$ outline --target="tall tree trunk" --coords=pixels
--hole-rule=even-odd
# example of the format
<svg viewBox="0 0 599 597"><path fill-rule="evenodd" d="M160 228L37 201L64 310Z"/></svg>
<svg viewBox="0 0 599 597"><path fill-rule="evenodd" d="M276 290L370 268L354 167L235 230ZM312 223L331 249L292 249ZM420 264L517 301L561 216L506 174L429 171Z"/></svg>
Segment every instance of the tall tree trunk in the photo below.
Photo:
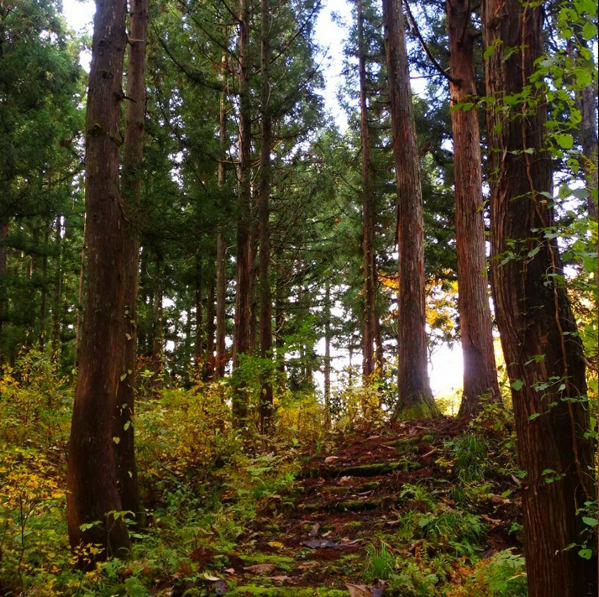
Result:
<svg viewBox="0 0 599 597"><path fill-rule="evenodd" d="M195 328L194 359L194 363L198 370L204 370L205 363L203 363L204 355L204 337L203 314L203 292L202 265L201 258L198 257L196 262L195 279Z"/></svg>
<svg viewBox="0 0 599 597"><path fill-rule="evenodd" d="M221 378L225 376L226 353L226 248L223 232L223 225L219 224L217 235L216 258L216 347L215 376ZM226 181L227 135L227 113L226 106L227 96L226 75L227 57L224 53L221 62L221 75L224 85L220 98L219 115L219 150L220 158L218 166L218 186L221 193L221 203L223 200Z"/></svg>
<svg viewBox="0 0 599 597"><path fill-rule="evenodd" d="M152 312L152 295L148 292L149 280L148 270L149 260L149 251L147 247L141 247L139 280L140 284L138 290L138 300L145 305L149 305L149 311ZM143 322L142 326L138 320L138 350L141 355L146 356L151 353L151 329L148 328L147 322Z"/></svg>
<svg viewBox="0 0 599 597"><path fill-rule="evenodd" d="M374 290L373 319L373 328L375 351L375 372L382 376L384 357L384 348L382 338L382 331L380 319L377 306L377 300L379 283L378 276L378 268L377 264L376 251L372 250L372 271ZM376 233L374 218L373 219L373 239Z"/></svg>
<svg viewBox="0 0 599 597"><path fill-rule="evenodd" d="M163 306L163 257L159 252L156 256L154 283L152 302L152 364L154 373L152 386L154 395L159 396L162 386L162 379L164 360L164 329Z"/></svg>
<svg viewBox="0 0 599 597"><path fill-rule="evenodd" d="M248 0L240 0L239 37L239 92L240 96L239 149L239 190L237 236L237 274L234 341L234 369L238 368L242 355L247 354L250 346L250 334L251 242L251 121L250 88L251 62L250 57L250 13ZM247 415L247 407L244 387L238 386L233 398L233 414L236 424L242 425Z"/></svg>
<svg viewBox="0 0 599 597"><path fill-rule="evenodd" d="M8 251L7 242L9 230L9 218L7 216L0 218L0 366L5 359L2 349L4 323L7 316L8 306L8 295L7 291L6 278L8 270Z"/></svg>
<svg viewBox="0 0 599 597"><path fill-rule="evenodd" d="M483 209L482 180L482 167L477 109L458 109L451 110L454 153L457 258L458 262L458 303L464 367L463 396L459 416L475 415L482 407L481 396L487 395L491 401L501 402L497 378L488 290ZM469 0L446 0L447 26L449 38L451 75L450 88L452 106L476 102L476 88L474 54L474 38L470 20L471 8Z"/></svg>
<svg viewBox="0 0 599 597"><path fill-rule="evenodd" d="M225 376L226 353L226 249L222 231L223 230L219 230L217 236L216 290L216 355L215 372L217 377L221 378Z"/></svg>
<svg viewBox="0 0 599 597"><path fill-rule="evenodd" d="M397 231L399 264L398 319L399 358L398 367L398 400L393 417L424 417L437 415L438 411L431 392L427 368L427 349L425 305L423 208L419 158L417 146L408 65L403 13L400 0L383 0L390 106L398 197L398 227Z"/></svg>
<svg viewBox="0 0 599 597"><path fill-rule="evenodd" d="M87 273L87 253L86 249L87 237L87 211L84 217L83 239L80 256L80 265L78 281L78 297L75 330L76 364L78 368L79 364L79 355L81 347L81 343L83 334L84 308L84 298Z"/></svg>
<svg viewBox="0 0 599 597"><path fill-rule="evenodd" d="M363 28L363 0L357 0L357 19L360 101L361 118L360 122L361 138L362 172L363 235L362 247L363 251L364 285L363 347L363 373L366 378L373 374L375 361L374 347L376 309L376 281L373 269L374 263L374 201L371 188L371 168L368 114L367 91L366 51Z"/></svg>
<svg viewBox="0 0 599 597"><path fill-rule="evenodd" d="M123 509L134 513L136 523L139 527L145 525L145 513L140 499L134 443L134 411L138 344L137 337L137 319L138 283L140 256L140 239L136 224L140 210L141 194L144 127L146 93L145 88L145 70L148 10L146 0L130 0L129 60L127 78L127 99L125 117L125 138L123 156L122 189L126 217L124 253L125 261L124 289L126 337L121 377L125 376L119 386L114 417L114 437L120 437L120 441L115 447L120 494Z"/></svg>
<svg viewBox="0 0 599 597"><path fill-rule="evenodd" d="M185 311L186 317L184 329L184 338L183 342L184 346L184 354L183 358L184 366L184 373L187 373L187 369L189 364L193 364L193 360L192 358L193 352L192 345L193 347L192 336L192 308L188 307Z"/></svg>
<svg viewBox="0 0 599 597"><path fill-rule="evenodd" d="M253 192L252 195L252 208L250 240L250 261L251 265L250 276L250 312L249 335L249 347L248 352L253 355L257 354L256 348L258 340L258 310L259 312L258 281L259 270L258 257L259 234L257 218L257 202Z"/></svg>
<svg viewBox="0 0 599 597"><path fill-rule="evenodd" d="M24 321L26 337L25 342L25 348L29 351L39 336L36 332L37 314L37 306L43 296L38 297L36 286L40 264L39 256L32 251L30 254L26 254L27 272L27 277L29 284L30 292L24 297L23 304L22 313ZM39 231L36 225L33 229L32 235L33 247L39 247Z"/></svg>
<svg viewBox="0 0 599 597"><path fill-rule="evenodd" d="M380 376L383 372L384 354L384 347L382 337L382 328L379 315L376 312L375 321L375 341L376 353L375 351L376 359L376 370ZM375 279L379 280L378 279L376 264L373 270L375 275Z"/></svg>
<svg viewBox="0 0 599 597"><path fill-rule="evenodd" d="M104 551L97 557L105 557L129 550L130 542L125 521L108 513L123 510L118 488L113 436L113 417L125 342L123 277L125 266L123 255L123 223L119 194L119 154L118 139L120 132L123 62L126 40L126 0L97 0L95 17L86 119L85 185L87 222L88 282L85 314L69 447L67 483L67 518L70 542L73 550L86 543L100 544Z"/></svg>
<svg viewBox="0 0 599 597"><path fill-rule="evenodd" d="M215 286L214 271L212 271L208 286L207 298L206 319L206 371L205 380L214 379L215 363L214 359L215 339Z"/></svg>
<svg viewBox="0 0 599 597"><path fill-rule="evenodd" d="M61 307L62 297L63 269L62 271L62 225L61 216L57 215L55 222L55 233L54 242L56 254L56 265L54 274L53 287L52 321L51 350L54 358L58 358L61 348L60 338L61 334L61 323L62 311Z"/></svg>
<svg viewBox="0 0 599 597"><path fill-rule="evenodd" d="M594 84L589 84L580 91L580 95L577 102L582 118L580 125L580 137L584 159L584 166L588 181L587 187L589 191L587 202L588 214L592 220L597 221L599 216L599 206L591 191L597 192L599 179L599 167L597 154L598 150L597 124L597 113L595 107L596 90Z"/></svg>
<svg viewBox="0 0 599 597"><path fill-rule="evenodd" d="M258 195L259 255L260 287L260 355L262 359L272 359L272 305L270 281L270 263L271 253L269 212L269 203L271 187L272 118L270 107L271 89L269 75L269 68L271 57L270 34L271 20L269 0L261 0L261 66L262 84L261 95L262 139L260 163L260 177ZM266 372L267 378L263 380L261 394L261 425L263 434L268 430L272 418L273 402L273 392L270 369Z"/></svg>
<svg viewBox="0 0 599 597"><path fill-rule="evenodd" d="M325 288L324 317L325 345L324 368L324 398L325 406L325 425L326 429L330 429L331 425L331 404L330 402L331 394L331 309L330 282L327 281Z"/></svg>
<svg viewBox="0 0 599 597"><path fill-rule="evenodd" d="M275 340L276 356L278 368L278 392L284 391L286 384L285 345L284 335L285 317L284 299L282 279L282 272L281 268L277 268L275 295Z"/></svg>
<svg viewBox="0 0 599 597"><path fill-rule="evenodd" d="M42 259L42 272L41 289L40 312L40 332L39 336L40 340L40 349L43 351L45 344L47 311L48 279L48 256L50 233L52 223L50 221L45 224L44 237L44 253Z"/></svg>
<svg viewBox="0 0 599 597"><path fill-rule="evenodd" d="M486 61L486 94L494 99L487 112L487 127L492 164L491 200L493 288L500 334L512 391L519 460L526 473L523 485L524 528L529 597L584 597L597 595L597 559L582 559L570 545L580 542L584 525L576 510L586 501L593 500L596 494L594 482L594 458L592 440L584 437L589 427L588 404L581 398L587 394L582 346L566 291L559 279L563 273L557 243L543 234L543 230L555 223L551 205L541 195L552 191L551 160L545 146L546 104L541 88L531 100L505 111L503 98L521 93L528 85L537 60L542 54L543 7L528 0L486 0L483 17L485 45L489 54ZM505 260L508 251L516 253L515 257ZM506 59L505 47L514 50ZM541 391L540 384L550 384Z"/></svg>
<svg viewBox="0 0 599 597"><path fill-rule="evenodd" d="M216 378L225 377L227 326L227 259L224 235L223 224L219 223L216 238L216 353L214 373ZM227 180L227 168L226 164L227 154L227 55L223 54L221 61L221 78L223 82L223 89L220 95L220 100L218 124L218 138L219 152L218 173L218 186L220 193L221 208L223 208L225 187Z"/></svg>
<svg viewBox="0 0 599 597"><path fill-rule="evenodd" d="M169 363L170 367L169 374L174 377L177 371L177 361L176 356L179 352L179 348L181 340L179 333L181 328L180 317L175 316L173 319L173 327L172 336L165 321L164 330L164 335L165 345L172 341L172 353L173 357ZM175 300L175 308L176 312L180 312L177 306L180 302L179 300Z"/></svg>

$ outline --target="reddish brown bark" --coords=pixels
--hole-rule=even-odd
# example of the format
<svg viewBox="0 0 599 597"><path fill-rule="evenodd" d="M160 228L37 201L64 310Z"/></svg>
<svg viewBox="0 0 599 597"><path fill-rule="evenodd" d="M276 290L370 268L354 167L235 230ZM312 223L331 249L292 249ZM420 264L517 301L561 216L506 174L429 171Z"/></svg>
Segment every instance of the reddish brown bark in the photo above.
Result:
<svg viewBox="0 0 599 597"><path fill-rule="evenodd" d="M221 223L217 233L216 260L216 347L215 376L220 378L224 377L226 360L226 248L223 233L223 228ZM227 126L226 95L227 91L226 80L226 66L227 62L226 55L223 55L221 63L221 71L224 87L220 97L219 118L219 146L220 160L218 166L218 185L222 194L226 182L226 164Z"/></svg>
<svg viewBox="0 0 599 597"><path fill-rule="evenodd" d="M67 518L70 542L73 550L83 543L100 544L105 550L99 557L124 553L130 546L127 528L122 518L115 519L109 512L123 510L118 488L113 436L113 416L122 363L125 339L123 277L125 266L123 255L123 221L119 193L119 150L121 86L126 36L125 28L126 0L97 0L87 103L85 173L87 225L86 234L88 257L88 286L69 448L67 483ZM87 529L82 531L81 525L96 523Z"/></svg>
<svg viewBox="0 0 599 597"><path fill-rule="evenodd" d="M215 371L218 378L224 377L226 360L226 249L222 231L219 230L217 237L217 255L216 288L216 367Z"/></svg>
<svg viewBox="0 0 599 597"><path fill-rule="evenodd" d="M376 370L380 376L383 370L384 356L384 349L381 324L379 315L377 311L375 311L375 341L376 353L375 351L376 359ZM373 270L375 277L377 287L378 289L378 271L375 259Z"/></svg>
<svg viewBox="0 0 599 597"><path fill-rule="evenodd" d="M214 377L215 364L214 360L215 338L215 306L215 279L212 271L208 286L206 316L206 357L205 375L204 379L208 380Z"/></svg>
<svg viewBox="0 0 599 597"><path fill-rule="evenodd" d="M582 118L580 125L580 134L585 171L587 175L589 195L587 199L587 205L589 217L596 222L599 216L599 207L597 202L593 195L592 190L598 190L599 173L597 153L598 149L597 124L597 115L595 107L595 101L596 93L593 84L584 87L580 92L580 96L577 102Z"/></svg>
<svg viewBox="0 0 599 597"><path fill-rule="evenodd" d="M324 397L325 419L325 428L330 430L331 424L331 348L331 307L330 284L327 280L325 288L324 317L325 346L324 367Z"/></svg>
<svg viewBox="0 0 599 597"><path fill-rule="evenodd" d="M201 259L199 257L196 262L195 277L195 325L194 360L196 366L199 368L204 366L204 336L203 313L203 290L202 267Z"/></svg>
<svg viewBox="0 0 599 597"><path fill-rule="evenodd" d="M62 265L62 227L61 216L59 215L55 219L54 239L54 243L56 254L56 266L53 278L53 295L52 318L51 350L55 359L60 351L60 336L62 308L61 310L63 276Z"/></svg>
<svg viewBox="0 0 599 597"><path fill-rule="evenodd" d="M80 256L80 266L78 280L78 298L75 328L76 338L75 343L77 356L76 357L76 363L78 366L81 340L83 333L84 298L86 282L86 232L86 224L87 218L84 219L84 240L82 244Z"/></svg>
<svg viewBox="0 0 599 597"><path fill-rule="evenodd" d="M374 199L371 188L371 163L368 118L366 58L366 52L363 28L363 5L362 0L357 1L357 21L358 43L360 102L360 109L361 117L360 121L362 164L362 194L363 216L363 238L362 242L363 256L364 296L363 337L363 376L369 376L373 374L375 369L375 361L374 344L376 328L376 277L374 269L375 260L374 251L374 224L375 212Z"/></svg>
<svg viewBox="0 0 599 597"><path fill-rule="evenodd" d="M284 286L282 279L283 277L283 268L277 267L276 283L275 290L275 343L278 374L278 391L283 392L286 386L285 342L284 337L284 331L286 316L285 309Z"/></svg>
<svg viewBox="0 0 599 597"><path fill-rule="evenodd" d="M47 305L48 267L48 252L51 226L53 222L49 221L46 224L44 234L44 254L42 258L42 278L40 304L40 323L39 328L40 348L43 352L45 346L46 334Z"/></svg>
<svg viewBox="0 0 599 597"><path fill-rule="evenodd" d="M398 193L398 227L397 231L399 262L398 321L399 359L398 364L398 400L393 416L426 416L437 415L438 411L431 393L427 368L427 343L425 327L425 296L423 211L419 156L417 145L409 76L403 14L400 0L383 0L390 110L392 123L393 145Z"/></svg>
<svg viewBox="0 0 599 597"><path fill-rule="evenodd" d="M7 303L8 299L6 289L6 285L4 279L7 273L8 259L8 252L7 241L9 230L9 221L8 217L3 217L0 221L0 343L2 340L2 330L4 325L4 321L7 315ZM4 358L1 351L1 343L0 345L0 364L3 362Z"/></svg>
<svg viewBox="0 0 599 597"><path fill-rule="evenodd" d="M3 217L0 221L0 275L5 275L7 271L8 255L8 251L7 242L9 230L9 217Z"/></svg>
<svg viewBox="0 0 599 597"><path fill-rule="evenodd" d="M250 347L251 251L251 128L250 81L251 68L250 55L250 13L248 0L240 0L239 37L239 92L240 96L239 135L239 189L237 235L237 255L236 296L234 329L234 368L238 367L242 355L247 354ZM247 406L243 388L238 387L233 400L233 415L238 425L246 418Z"/></svg>
<svg viewBox="0 0 599 597"><path fill-rule="evenodd" d="M487 395L491 401L501 401L497 378L488 292L482 186L482 164L478 115L472 104L476 102L476 88L474 54L474 34L471 27L470 16L471 7L469 0L446 0L447 26L449 38L451 79L450 83L451 105L459 107L451 111L454 153L455 199L456 213L456 236L458 267L458 304L464 367L464 381L463 396L459 416L475 415L482 408L481 396Z"/></svg>
<svg viewBox="0 0 599 597"><path fill-rule="evenodd" d="M582 347L566 291L559 279L563 271L556 240L545 238L542 230L554 223L553 209L540 193L550 193L552 188L552 167L545 143L546 106L542 94L529 104L521 104L507 112L503 108L503 96L521 93L535 69L535 62L542 54L543 8L535 2L515 0L487 0L483 14L485 44L491 53L486 62L486 93L496 100L487 111L487 126L492 164L491 196L493 289L502 344L512 391L519 461L526 474L523 485L523 513L529 597L585 597L597 595L597 559L585 560L569 545L580 542L584 525L576 510L586 501L595 498L593 444L583 436L589 427L588 405L583 402L587 392ZM505 47L515 50L506 59ZM506 260L508 249L517 255Z"/></svg>
<svg viewBox="0 0 599 597"><path fill-rule="evenodd" d="M269 216L270 217L269 203L271 187L272 118L270 107L270 98L271 92L269 74L269 68L271 57L270 35L271 23L269 0L261 0L261 73L262 77L261 100L261 136L260 177L258 193L259 258L260 284L260 355L262 359L272 359L272 304L270 282L270 264L271 252ZM261 398L261 425L263 434L268 430L272 416L273 406L273 390L270 378L270 371L266 371L266 378L262 381Z"/></svg>
<svg viewBox="0 0 599 597"><path fill-rule="evenodd" d="M258 256L259 240L259 231L257 217L257 188L252 188L251 224L250 231L250 284L249 288L250 300L249 346L248 353L253 355L257 354L256 348L259 341L258 334L259 296L259 288L258 284L259 266Z"/></svg>
<svg viewBox="0 0 599 597"><path fill-rule="evenodd" d="M120 441L115 447L120 494L123 509L134 513L137 528L145 523L145 515L139 495L138 478L134 444L134 423L137 356L137 311L140 252L140 241L137 225L141 194L145 105L146 96L145 78L147 28L147 0L130 0L129 62L127 76L127 99L125 117L125 139L123 153L122 188L124 210L127 215L124 250L125 264L124 288L126 339L121 377L125 376L119 385L115 413L114 437L119 437Z"/></svg>
<svg viewBox="0 0 599 597"><path fill-rule="evenodd" d="M153 374L154 372L152 383L154 395L159 396L162 386L162 378L164 363L164 340L163 297L163 259L162 254L158 253L155 260L155 265L153 285L152 308L152 316L151 351Z"/></svg>

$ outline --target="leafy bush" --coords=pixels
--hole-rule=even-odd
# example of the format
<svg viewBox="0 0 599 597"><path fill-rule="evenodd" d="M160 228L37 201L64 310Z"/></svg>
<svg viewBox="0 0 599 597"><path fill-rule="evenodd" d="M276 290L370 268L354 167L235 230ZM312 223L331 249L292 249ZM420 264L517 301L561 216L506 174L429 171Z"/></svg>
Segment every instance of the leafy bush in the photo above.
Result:
<svg viewBox="0 0 599 597"><path fill-rule="evenodd" d="M465 584L461 587L457 587L449 593L448 597L527 597L527 581L524 569L524 556L513 554L512 550L505 550L494 555L490 558L480 561L475 567L472 574L469 574Z"/></svg>

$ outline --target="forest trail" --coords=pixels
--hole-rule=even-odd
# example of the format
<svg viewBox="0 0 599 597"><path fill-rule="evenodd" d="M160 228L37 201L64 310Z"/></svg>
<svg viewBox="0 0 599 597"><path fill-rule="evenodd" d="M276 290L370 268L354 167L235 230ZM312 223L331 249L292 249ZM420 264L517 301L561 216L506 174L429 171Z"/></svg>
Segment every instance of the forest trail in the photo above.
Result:
<svg viewBox="0 0 599 597"><path fill-rule="evenodd" d="M456 472L448 453L448 442L465 429L463 424L447 419L438 421L399 423L377 435L340 442L330 453L311 460L304 468L292 496L275 496L263 512L260 521L244 536L239 538L236 552L225 556L199 547L189 558L205 567L205 586L211 594L224 595L279 597L375 597L383 595L413 595L391 587L377 577L377 572L384 572L386 558L377 562L376 547L384 544L392 558L419 559L421 550L431 550L425 538L434 533L432 527L444 514L461 516L449 494L456 483ZM483 521L484 529L475 548L483 559L518 544L508 529L519 516L514 500L495 495L476 512ZM433 492L437 501L429 518L421 517L417 523L423 534L421 539L410 540L403 546L393 541L392 536L413 523L412 512L424 514L432 509L425 492L418 490L426 487ZM440 537L433 549L455 551L452 541L466 539L458 537ZM458 585L469 572L457 565L449 575ZM428 521L432 525L427 536Z"/></svg>

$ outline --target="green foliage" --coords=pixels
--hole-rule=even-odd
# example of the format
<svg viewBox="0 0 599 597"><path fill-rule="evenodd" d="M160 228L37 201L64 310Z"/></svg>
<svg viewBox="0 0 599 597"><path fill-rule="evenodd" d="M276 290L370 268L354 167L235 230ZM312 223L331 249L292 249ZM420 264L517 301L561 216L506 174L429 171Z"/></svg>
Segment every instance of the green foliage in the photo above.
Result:
<svg viewBox="0 0 599 597"><path fill-rule="evenodd" d="M373 545L368 546L366 551L368 559L366 565L364 574L367 581L372 582L379 580L388 580L394 572L396 562L395 557L389 550L385 543L381 543L379 548Z"/></svg>
<svg viewBox="0 0 599 597"><path fill-rule="evenodd" d="M30 446L34 437L37 445L62 457L65 453L70 421L70 412L73 396L73 390L67 378L60 376L57 363L39 349L35 349L21 352L13 367L6 364L0 374L0 441L13 445L23 447Z"/></svg>
<svg viewBox="0 0 599 597"><path fill-rule="evenodd" d="M484 477L486 470L489 465L488 454L488 447L484 438L474 435L466 434L457 437L453 442L453 453L455 460L456 467L460 481L465 483L476 482L480 482Z"/></svg>
<svg viewBox="0 0 599 597"><path fill-rule="evenodd" d="M449 492L452 497L459 505L479 506L493 499L506 499L513 493L513 479L521 476L521 472L517 465L515 453L515 438L511 413L500 404L489 403L470 422L467 430L446 443L446 447L449 451L448 456L442 456L437 462L441 467L456 472L456 482Z"/></svg>
<svg viewBox="0 0 599 597"><path fill-rule="evenodd" d="M524 570L524 558L514 554L510 549L495 554L490 559L479 562L474 568L473 573L463 586L448 594L452 597L526 597L527 593L526 574Z"/></svg>
<svg viewBox="0 0 599 597"><path fill-rule="evenodd" d="M349 432L361 429L374 428L382 426L386 417L383 407L381 392L384 387L384 382L377 373L372 375L368 383L356 384L352 379L360 374L355 370L348 370L340 376L340 383L332 398L333 406L333 415L336 415L336 426L339 430Z"/></svg>

